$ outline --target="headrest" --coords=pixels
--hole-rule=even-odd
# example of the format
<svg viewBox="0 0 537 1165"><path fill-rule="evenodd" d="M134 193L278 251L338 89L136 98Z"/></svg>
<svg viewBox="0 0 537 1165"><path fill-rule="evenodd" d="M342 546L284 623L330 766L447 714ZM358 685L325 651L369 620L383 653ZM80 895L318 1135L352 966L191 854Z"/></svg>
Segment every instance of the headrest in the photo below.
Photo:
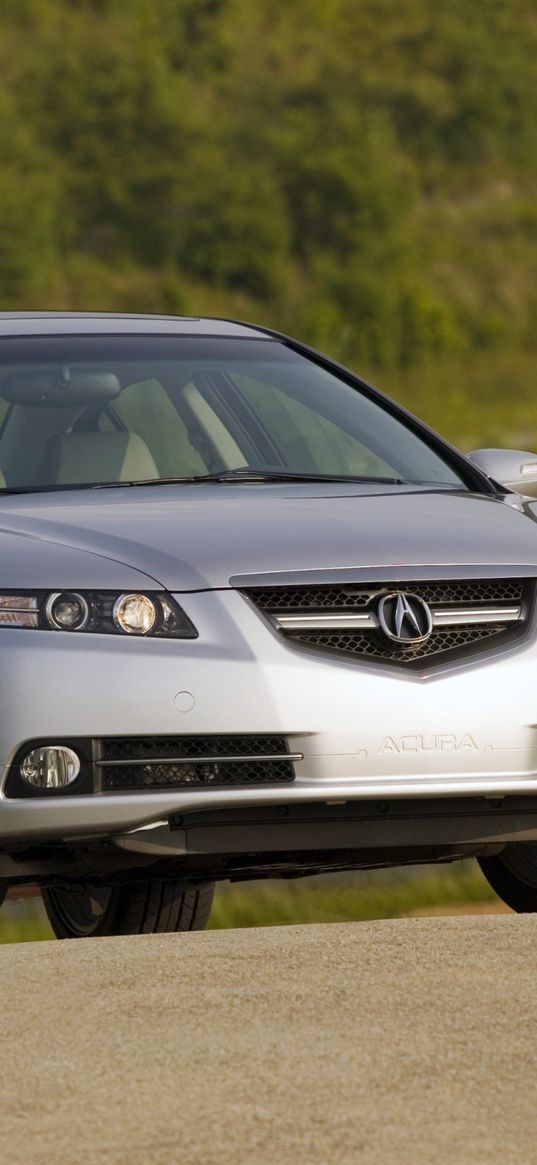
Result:
<svg viewBox="0 0 537 1165"><path fill-rule="evenodd" d="M159 478L159 472L148 447L143 439L136 433L126 431L122 432L84 432L58 435L50 439L47 445L42 470L42 480L47 483L68 484L91 482L113 482Z"/></svg>

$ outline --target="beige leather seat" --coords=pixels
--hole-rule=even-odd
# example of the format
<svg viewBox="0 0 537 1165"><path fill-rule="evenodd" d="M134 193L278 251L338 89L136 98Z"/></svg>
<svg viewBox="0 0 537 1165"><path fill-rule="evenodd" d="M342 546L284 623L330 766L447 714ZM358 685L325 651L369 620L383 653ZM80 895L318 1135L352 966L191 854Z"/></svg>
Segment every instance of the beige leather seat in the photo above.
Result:
<svg viewBox="0 0 537 1165"><path fill-rule="evenodd" d="M54 436L47 443L40 476L44 484L80 484L92 482L123 481L158 478L159 472L148 447L145 442L138 434L131 432L82 432Z"/></svg>

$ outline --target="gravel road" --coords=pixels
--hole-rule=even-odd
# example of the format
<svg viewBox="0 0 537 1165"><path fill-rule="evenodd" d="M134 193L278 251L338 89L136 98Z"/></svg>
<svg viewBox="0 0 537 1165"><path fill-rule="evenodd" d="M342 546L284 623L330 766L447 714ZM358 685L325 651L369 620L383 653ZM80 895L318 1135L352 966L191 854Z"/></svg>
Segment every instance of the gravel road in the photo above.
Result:
<svg viewBox="0 0 537 1165"><path fill-rule="evenodd" d="M510 1165L537 1162L537 916L504 916L358 923L15 945L0 947L3 1079L0 1136L2 1165L320 1165Z"/></svg>

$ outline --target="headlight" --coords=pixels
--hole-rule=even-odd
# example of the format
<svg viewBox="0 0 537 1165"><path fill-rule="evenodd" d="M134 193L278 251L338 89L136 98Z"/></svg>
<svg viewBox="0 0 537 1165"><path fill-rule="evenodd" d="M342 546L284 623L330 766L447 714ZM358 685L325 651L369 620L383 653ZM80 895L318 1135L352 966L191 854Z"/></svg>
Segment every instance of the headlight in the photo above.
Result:
<svg viewBox="0 0 537 1165"><path fill-rule="evenodd" d="M124 632L128 634L149 634L157 622L158 610L156 604L149 596L142 594L128 594L120 597L116 602L113 609L113 618L116 625Z"/></svg>
<svg viewBox="0 0 537 1165"><path fill-rule="evenodd" d="M87 600L81 594L68 592L56 592L49 596L46 603L45 614L47 621L53 628L60 630L82 630L88 622L90 611Z"/></svg>
<svg viewBox="0 0 537 1165"><path fill-rule="evenodd" d="M34 592L21 591L17 593L0 593L0 628L5 627L58 631L172 638L197 638L197 631L182 609L170 595L159 593L76 592L72 591Z"/></svg>

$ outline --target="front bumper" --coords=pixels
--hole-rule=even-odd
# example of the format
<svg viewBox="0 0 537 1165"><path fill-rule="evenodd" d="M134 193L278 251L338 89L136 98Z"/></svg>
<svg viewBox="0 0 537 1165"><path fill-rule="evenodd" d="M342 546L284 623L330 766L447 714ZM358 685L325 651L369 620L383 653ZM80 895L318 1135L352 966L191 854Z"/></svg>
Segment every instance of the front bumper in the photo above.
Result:
<svg viewBox="0 0 537 1165"><path fill-rule="evenodd" d="M182 594L179 601L201 633L197 641L129 640L97 635L85 637L45 632L1 629L0 738L3 777L0 795L0 836L6 849L13 839L78 839L115 836L178 813L298 804L334 805L362 801L537 794L537 648L534 639L435 671L402 675L392 668L367 667L289 646L235 591ZM293 785L191 789L14 800L5 796L5 775L24 740L142 735L277 733L287 738L291 752L301 753Z"/></svg>
<svg viewBox="0 0 537 1165"><path fill-rule="evenodd" d="M308 855L309 864L314 864L316 854L334 863L345 853L350 864L369 865L432 860L436 857L462 857L501 848L508 842L537 841L537 797L512 796L499 798L468 797L404 799L388 801L352 801L340 804L297 803L290 805L190 812L116 836L114 842L118 849L156 859L171 857L194 861L221 857L237 871L241 857L246 866L263 865L263 855L270 855L269 866L288 863L291 854L295 865L300 863L299 854Z"/></svg>

